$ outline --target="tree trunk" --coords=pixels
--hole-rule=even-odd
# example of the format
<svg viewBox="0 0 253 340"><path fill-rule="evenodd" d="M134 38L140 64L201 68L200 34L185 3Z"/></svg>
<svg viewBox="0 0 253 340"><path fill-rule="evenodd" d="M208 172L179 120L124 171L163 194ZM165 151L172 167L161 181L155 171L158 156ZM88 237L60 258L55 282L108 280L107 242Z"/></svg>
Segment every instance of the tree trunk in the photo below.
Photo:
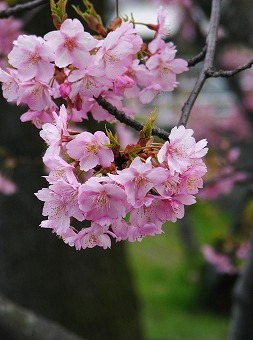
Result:
<svg viewBox="0 0 253 340"><path fill-rule="evenodd" d="M253 340L253 322L252 324L253 316L253 276L252 272L253 264L253 233L252 233L250 250L243 273L237 282L234 292L234 306L233 306L231 323L229 340Z"/></svg>

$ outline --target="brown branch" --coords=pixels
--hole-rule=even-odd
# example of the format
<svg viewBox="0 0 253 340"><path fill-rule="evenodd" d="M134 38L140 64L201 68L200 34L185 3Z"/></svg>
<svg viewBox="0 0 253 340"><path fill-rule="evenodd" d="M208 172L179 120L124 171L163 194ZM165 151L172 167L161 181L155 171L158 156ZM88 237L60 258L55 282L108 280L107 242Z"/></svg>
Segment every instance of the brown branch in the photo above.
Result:
<svg viewBox="0 0 253 340"><path fill-rule="evenodd" d="M0 11L0 19L4 19L23 12L37 7L41 5L49 3L49 0L35 0L23 4L19 4L15 6L11 7L8 7L7 9Z"/></svg>
<svg viewBox="0 0 253 340"><path fill-rule="evenodd" d="M114 106L110 103L105 100L102 96L97 97L99 98L94 98L100 106L106 110L118 120L118 121L123 123L133 128L138 131L142 130L144 126L144 124L136 120L126 116L124 112L120 111ZM155 135L165 140L169 139L169 133L166 131L158 127L154 127L152 131L153 135Z"/></svg>
<svg viewBox="0 0 253 340"><path fill-rule="evenodd" d="M206 75L207 70L213 67L213 62L216 45L217 39L218 30L221 4L221 0L212 0L212 6L209 31L206 39L207 47L204 63L193 89L189 97L182 108L182 113L178 125L182 125L186 126L188 120L193 106L207 78L207 73Z"/></svg>
<svg viewBox="0 0 253 340"><path fill-rule="evenodd" d="M244 64L233 70L221 70L215 71L215 70L211 68L206 71L207 78L208 77L224 77L228 78L233 76L243 71L252 67L253 65L253 59L251 59L248 63Z"/></svg>
<svg viewBox="0 0 253 340"><path fill-rule="evenodd" d="M85 340L62 327L55 322L50 321L26 309L15 304L5 297L0 294L0 319L1 339L4 339L4 335L5 336L12 339L33 340L57 340L61 339L68 340Z"/></svg>
<svg viewBox="0 0 253 340"><path fill-rule="evenodd" d="M195 56L189 59L188 59L187 63L188 61L188 67L192 67L199 63L200 62L204 60L206 53L207 48L205 45L202 50Z"/></svg>

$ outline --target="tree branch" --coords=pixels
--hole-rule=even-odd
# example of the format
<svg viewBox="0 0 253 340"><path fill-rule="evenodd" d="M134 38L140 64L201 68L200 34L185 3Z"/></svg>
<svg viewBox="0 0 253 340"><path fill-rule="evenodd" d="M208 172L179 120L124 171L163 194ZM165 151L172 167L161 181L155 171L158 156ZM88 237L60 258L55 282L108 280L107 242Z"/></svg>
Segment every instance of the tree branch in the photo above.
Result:
<svg viewBox="0 0 253 340"><path fill-rule="evenodd" d="M206 53L207 48L206 45L205 45L201 51L195 56L189 59L188 59L187 63L188 61L188 67L192 67L199 63L200 62L204 60Z"/></svg>
<svg viewBox="0 0 253 340"><path fill-rule="evenodd" d="M138 131L142 130L145 124L141 123L138 121L126 116L124 112L120 111L114 106L110 103L105 100L102 96L97 97L99 98L94 98L100 106L106 110L118 120L118 121L123 123L133 128ZM155 135L165 140L169 139L169 133L166 131L158 127L154 127L152 131L153 135Z"/></svg>
<svg viewBox="0 0 253 340"><path fill-rule="evenodd" d="M209 30L206 41L207 45L206 53L203 66L201 71L192 91L189 97L182 108L182 113L178 125L186 125L191 112L193 106L207 78L207 70L213 67L213 62L216 45L219 23L220 16L221 0L212 0L212 8L210 20L210 25Z"/></svg>
<svg viewBox="0 0 253 340"><path fill-rule="evenodd" d="M1 333L1 339L5 336L12 339L33 340L84 340L84 339L65 329L56 323L48 320L26 309L15 304L5 297L0 295L0 329L4 334Z"/></svg>
<svg viewBox="0 0 253 340"><path fill-rule="evenodd" d="M248 63L244 64L233 70L221 70L215 71L215 70L211 68L206 71L207 78L208 77L224 77L228 78L233 76L243 71L252 67L253 65L253 59L251 59Z"/></svg>
<svg viewBox="0 0 253 340"><path fill-rule="evenodd" d="M35 0L23 4L19 4L15 6L11 7L8 7L7 9L0 11L0 19L4 19L23 12L37 7L41 5L49 3L49 0Z"/></svg>

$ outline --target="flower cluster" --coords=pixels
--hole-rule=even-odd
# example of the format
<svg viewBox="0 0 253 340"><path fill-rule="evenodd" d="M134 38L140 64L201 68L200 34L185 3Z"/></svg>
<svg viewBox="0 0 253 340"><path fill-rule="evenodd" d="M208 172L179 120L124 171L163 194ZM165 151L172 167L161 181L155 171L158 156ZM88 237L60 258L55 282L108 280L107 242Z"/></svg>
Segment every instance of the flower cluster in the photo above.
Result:
<svg viewBox="0 0 253 340"><path fill-rule="evenodd" d="M153 142L152 137L146 140L142 133L137 145L129 144L124 151L119 151L119 145L113 144L109 137L102 131L98 131L93 134L86 131L76 134L68 128L66 107L62 105L59 116L55 116L55 123L47 123L43 125L40 135L48 144L48 148L43 160L50 170L49 174L46 178L49 184L49 188L44 188L35 195L44 202L43 215L49 218L40 224L46 228L52 228L57 235L61 236L64 241L77 249L98 246L105 248L110 246L112 237L118 241L123 240L133 241L140 240L145 236L158 234L162 233L162 225L166 220L175 221L184 216L184 205L190 205L195 203L195 195L202 186L202 177L206 172L206 167L201 158L207 153L206 140L197 141L192 137L193 131L182 126L173 128L170 134L169 141L162 145ZM90 227L84 228L79 231L74 228L74 220L82 221L86 220L90 221Z"/></svg>
<svg viewBox="0 0 253 340"><path fill-rule="evenodd" d="M0 68L0 79L3 83L3 95L9 102L26 103L30 110L21 116L22 121L32 120L39 128L44 123L53 121L52 112L57 109L55 98L64 98L67 102L69 118L77 122L87 118L87 112L91 112L97 121L107 120L112 121L112 117L104 110L99 107L94 98L100 95L119 109L124 110L122 102L123 97L129 98L138 97L142 103L148 103L159 93L165 91L171 91L177 86L176 75L187 70L187 63L182 59L175 59L176 49L172 42L166 43L162 38L162 27L165 13L160 9L158 19L157 31L154 39L146 46L130 21L125 21L120 24L104 38L97 39L85 31L79 19L68 19L63 22L59 30L47 33L44 38L35 36L20 35L14 44L14 48L9 54L9 63L12 67L5 71ZM130 114L129 109L125 113Z"/></svg>
<svg viewBox="0 0 253 340"><path fill-rule="evenodd" d="M116 18L107 32L95 37L86 32L78 19L67 19L63 21L58 30L47 33L44 37L22 35L14 42L14 46L8 57L11 67L5 71L0 68L0 80L3 84L3 95L10 102L23 103L28 105L29 111L22 115L21 121L31 120L41 130L40 134L48 146L43 161L50 172L46 178L49 186L38 191L35 195L44 202L43 215L48 218L41 223L42 228L50 228L68 244L79 249L97 246L108 248L111 244L111 239L132 241L141 240L144 236L162 233L162 224L167 220L174 221L184 216L184 206L195 203L195 195L202 186L202 176L207 172L202 157L207 153L206 140L196 142L193 136L193 131L182 126L173 128L165 144L155 143L151 134L152 126L147 124L141 132L137 144L128 144L122 151L117 140L110 131L92 133L74 128L72 123L87 119L87 113L91 112L94 119L113 121L113 117L96 103L96 97L101 96L119 109L131 114L129 110L123 108L122 98L138 97L142 103L149 103L160 92L171 91L177 86L176 75L187 70L187 64L184 60L175 58L176 50L172 42L164 42L163 37L166 13L160 8L158 15L158 24L152 27L155 31L155 37L148 45L144 44L134 27L133 23ZM78 227L83 221L89 221L89 227ZM67 103L59 108L56 103L63 101Z"/></svg>
<svg viewBox="0 0 253 340"><path fill-rule="evenodd" d="M163 19L165 14L160 9L158 19L157 31L154 39L146 46L131 22L120 20L116 28L103 37L96 38L90 34L84 31L84 27L78 19L66 19L58 30L47 33L44 38L35 36L20 35L14 43L14 47L8 56L9 63L12 67L6 70L0 69L0 80L3 84L3 95L9 102L24 103L29 106L29 111L22 115L21 121L33 121L39 129L42 124L54 121L52 112L58 109L54 100L61 97L67 101L69 119L76 122L87 119L87 113L91 112L94 118L99 121L106 120L112 121L113 117L99 107L94 98L100 95L119 109L125 111L122 102L123 97L129 98L138 97L142 103L148 103L158 94L164 91L171 91L177 86L176 75L187 70L187 62L182 59L175 58L176 48L172 42L166 43L162 38ZM125 110L126 114L131 114L130 110Z"/></svg>

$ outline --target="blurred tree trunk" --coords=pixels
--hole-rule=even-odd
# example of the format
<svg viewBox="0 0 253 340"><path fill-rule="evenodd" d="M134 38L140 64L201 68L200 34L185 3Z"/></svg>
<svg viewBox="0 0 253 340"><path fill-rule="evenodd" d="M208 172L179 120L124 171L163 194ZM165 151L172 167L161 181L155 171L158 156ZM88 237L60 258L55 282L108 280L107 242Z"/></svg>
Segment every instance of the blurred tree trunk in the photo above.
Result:
<svg viewBox="0 0 253 340"><path fill-rule="evenodd" d="M0 291L13 301L46 317L60 323L65 327L88 339L113 339L117 340L142 339L139 322L138 309L131 276L128 266L124 248L122 244L112 244L112 250L91 249L78 252L66 245L49 231L40 229L42 205L33 194L47 184L41 177L44 173L41 158L44 152L42 141L39 136L37 129L28 123L21 123L18 115L26 110L7 105L1 97L0 134L0 156L4 153L12 157L15 166L13 170L13 178L19 189L18 193L11 196L0 195ZM47 30L52 29L49 7L45 7L35 15L29 13L33 20L29 24L29 31L35 34L43 35ZM1 328L0 339L7 340ZM103 1L99 1L100 9L103 9ZM19 338L11 340L22 340Z"/></svg>
<svg viewBox="0 0 253 340"><path fill-rule="evenodd" d="M222 5L223 7L223 14L221 18L221 22L225 27L229 34L232 42L238 42L252 48L253 46L253 0L242 0L238 1L230 0L225 0Z"/></svg>
<svg viewBox="0 0 253 340"><path fill-rule="evenodd" d="M251 242L251 246L250 250L243 273L236 283L234 294L234 302L230 331L230 340L253 340L253 327L252 323L253 317L253 258L253 234L252 232Z"/></svg>

